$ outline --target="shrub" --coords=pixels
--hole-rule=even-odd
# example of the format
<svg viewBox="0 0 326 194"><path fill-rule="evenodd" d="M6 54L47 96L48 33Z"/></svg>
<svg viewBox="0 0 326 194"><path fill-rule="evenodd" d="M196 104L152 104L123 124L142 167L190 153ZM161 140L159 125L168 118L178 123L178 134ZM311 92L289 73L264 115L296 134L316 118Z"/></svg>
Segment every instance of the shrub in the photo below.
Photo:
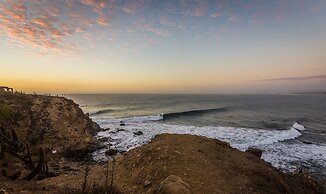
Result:
<svg viewBox="0 0 326 194"><path fill-rule="evenodd" d="M14 112L9 106L3 105L0 104L0 122L8 120L12 120L14 116Z"/></svg>

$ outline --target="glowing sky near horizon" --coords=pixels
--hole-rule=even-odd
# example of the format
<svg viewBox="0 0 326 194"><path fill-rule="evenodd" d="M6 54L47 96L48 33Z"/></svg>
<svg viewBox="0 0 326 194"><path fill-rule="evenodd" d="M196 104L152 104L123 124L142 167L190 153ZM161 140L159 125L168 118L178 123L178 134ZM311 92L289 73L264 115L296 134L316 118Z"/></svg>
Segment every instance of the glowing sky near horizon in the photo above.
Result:
<svg viewBox="0 0 326 194"><path fill-rule="evenodd" d="M114 0L0 0L0 85L8 85L29 92L76 93L228 93L317 91L326 90L326 1L320 0Z"/></svg>

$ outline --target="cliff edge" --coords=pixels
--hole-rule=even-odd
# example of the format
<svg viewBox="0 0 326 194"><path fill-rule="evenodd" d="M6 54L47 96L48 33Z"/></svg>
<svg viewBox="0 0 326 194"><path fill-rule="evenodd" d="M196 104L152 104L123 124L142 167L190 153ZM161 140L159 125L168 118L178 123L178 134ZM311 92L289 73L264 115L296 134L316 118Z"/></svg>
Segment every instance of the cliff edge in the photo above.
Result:
<svg viewBox="0 0 326 194"><path fill-rule="evenodd" d="M42 147L59 153L64 152L70 149L82 149L93 145L97 142L93 136L100 128L97 124L93 122L88 116L84 114L77 104L70 100L62 97L26 94L15 93L11 94L2 93L0 96L0 125L5 128L14 128L21 143L28 143L32 147Z"/></svg>

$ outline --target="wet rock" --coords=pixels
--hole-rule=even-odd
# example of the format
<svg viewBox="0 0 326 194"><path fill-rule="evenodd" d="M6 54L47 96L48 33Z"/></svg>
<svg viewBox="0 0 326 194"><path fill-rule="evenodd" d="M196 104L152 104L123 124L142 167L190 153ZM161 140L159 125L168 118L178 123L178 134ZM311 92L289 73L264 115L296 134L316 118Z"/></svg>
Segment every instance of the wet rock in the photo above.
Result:
<svg viewBox="0 0 326 194"><path fill-rule="evenodd" d="M110 149L105 152L105 153L107 156L111 156L115 155L119 153L119 151L115 149Z"/></svg>
<svg viewBox="0 0 326 194"><path fill-rule="evenodd" d="M114 133L113 134L120 132L123 132L127 130L124 129L118 128L116 130L112 130L108 132L110 133Z"/></svg>
<svg viewBox="0 0 326 194"><path fill-rule="evenodd" d="M143 135L143 132L142 131L138 131L133 133L138 136L140 135Z"/></svg>
<svg viewBox="0 0 326 194"><path fill-rule="evenodd" d="M259 158L261 158L262 154L262 150L255 148L249 148L244 152L250 153L254 155Z"/></svg>
<svg viewBox="0 0 326 194"><path fill-rule="evenodd" d="M117 129L117 131L115 132L126 131L124 129Z"/></svg>
<svg viewBox="0 0 326 194"><path fill-rule="evenodd" d="M191 188L188 183L184 182L179 176L171 175L161 182L160 187L158 193L161 194L191 194Z"/></svg>
<svg viewBox="0 0 326 194"><path fill-rule="evenodd" d="M98 139L100 142L109 142L110 138L108 137L102 137Z"/></svg>

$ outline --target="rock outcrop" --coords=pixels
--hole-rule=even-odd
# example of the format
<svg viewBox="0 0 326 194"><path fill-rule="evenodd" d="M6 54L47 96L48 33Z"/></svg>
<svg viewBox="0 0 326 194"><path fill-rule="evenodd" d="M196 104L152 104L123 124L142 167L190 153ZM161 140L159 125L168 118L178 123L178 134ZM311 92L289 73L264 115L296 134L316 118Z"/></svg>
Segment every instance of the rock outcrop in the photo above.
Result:
<svg viewBox="0 0 326 194"><path fill-rule="evenodd" d="M258 158L261 158L262 154L262 150L255 148L249 148L244 152L250 153L254 155Z"/></svg>
<svg viewBox="0 0 326 194"><path fill-rule="evenodd" d="M4 119L0 118L0 124L12 127L16 130L19 140L24 143L29 143L31 147L43 147L51 150L55 150L59 153L71 148L80 147L86 147L94 144L95 140L93 136L100 128L96 123L92 122L90 118L71 100L61 97L24 94L14 93L12 94L0 94L0 104L6 112Z"/></svg>

